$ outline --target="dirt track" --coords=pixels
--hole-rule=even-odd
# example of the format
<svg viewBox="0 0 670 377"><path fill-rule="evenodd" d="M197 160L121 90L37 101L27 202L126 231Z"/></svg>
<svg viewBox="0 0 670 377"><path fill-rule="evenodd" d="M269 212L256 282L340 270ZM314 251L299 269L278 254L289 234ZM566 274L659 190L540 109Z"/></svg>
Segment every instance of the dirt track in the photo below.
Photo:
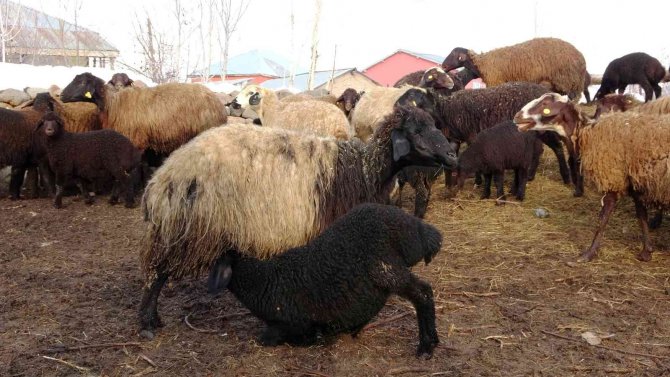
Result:
<svg viewBox="0 0 670 377"><path fill-rule="evenodd" d="M537 180L529 185L526 203L496 206L490 201L479 201L473 188L460 193L456 201L444 200L442 182L437 183L426 220L442 229L445 240L442 251L430 265L416 268L416 273L432 284L436 297L438 330L442 342L430 361L415 360L414 353L419 336L411 304L394 297L376 320L394 319L363 332L356 340L344 335L327 344L305 348L280 347L263 349L253 340L262 327L228 292L214 299L206 295L203 280L170 282L159 301L159 310L166 325L151 342L137 337L136 314L142 283L138 265L138 247L144 228L139 210L108 206L102 197L92 208L66 197L64 210L54 210L47 199L13 202L0 198L0 376L142 375L349 376L395 375L412 376L536 376L670 375L670 220L652 234L656 252L651 263L637 262L632 254L640 248L639 233L630 199L621 202L610 224L599 259L589 264L574 263L578 253L590 243L600 195L589 190L584 198L572 198L570 188L558 183L553 157L544 159ZM600 346L590 346L580 336L588 330L603 338ZM544 220L534 217L533 208L546 207L551 215ZM190 324L201 333L183 323L188 314ZM64 347L88 347L68 350Z"/></svg>

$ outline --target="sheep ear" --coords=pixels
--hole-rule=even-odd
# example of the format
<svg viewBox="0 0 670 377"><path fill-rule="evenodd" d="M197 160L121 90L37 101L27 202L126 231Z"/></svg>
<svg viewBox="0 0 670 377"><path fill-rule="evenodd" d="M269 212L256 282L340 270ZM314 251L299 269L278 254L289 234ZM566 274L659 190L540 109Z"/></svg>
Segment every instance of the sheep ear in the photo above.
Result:
<svg viewBox="0 0 670 377"><path fill-rule="evenodd" d="M222 290L226 288L232 276L232 269L230 265L230 260L228 256L224 255L217 260L215 264L211 268L208 280L208 293L213 294L218 294Z"/></svg>
<svg viewBox="0 0 670 377"><path fill-rule="evenodd" d="M410 142L401 131L397 130L392 130L391 135L392 142L393 148L393 155L394 161L399 161L403 157L409 154L410 150Z"/></svg>
<svg viewBox="0 0 670 377"><path fill-rule="evenodd" d="M44 121L42 120L40 120L36 126L34 130L34 132L38 131L43 125Z"/></svg>

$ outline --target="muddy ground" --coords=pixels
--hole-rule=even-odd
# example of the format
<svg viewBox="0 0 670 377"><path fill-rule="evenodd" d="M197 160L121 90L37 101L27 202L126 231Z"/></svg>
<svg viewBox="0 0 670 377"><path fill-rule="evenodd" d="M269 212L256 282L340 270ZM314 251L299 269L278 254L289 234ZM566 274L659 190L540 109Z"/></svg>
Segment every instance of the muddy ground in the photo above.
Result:
<svg viewBox="0 0 670 377"><path fill-rule="evenodd" d="M444 232L443 250L431 264L414 268L416 273L433 285L437 310L437 324L441 342L431 361L417 360L414 355L418 334L415 316L409 302L393 297L375 320L375 324L356 339L343 335L326 344L304 348L285 346L264 349L253 340L263 326L228 293L213 298L206 295L203 279L170 282L159 299L159 310L166 325L152 341L142 340L137 334L136 309L140 300L142 282L138 262L138 246L145 227L139 210L108 206L102 197L92 207L66 197L64 209L55 210L48 199L14 201L0 198L0 376L65 376L88 375L123 376L371 376L657 376L670 375L670 219L651 235L656 250L650 263L638 262L633 255L640 247L639 231L630 199L622 199L610 223L599 258L590 263L576 263L576 256L590 243L601 196L590 189L583 198L572 198L572 189L558 181L554 157L546 152L537 179L529 185L526 202L495 206L492 201L478 201L479 191L469 186L453 200L445 200L442 179L433 186L434 193L426 219ZM590 346L581 336L590 332L602 343ZM551 216L542 219L534 216L534 208L545 207ZM405 207L411 211L412 201L406 194Z"/></svg>

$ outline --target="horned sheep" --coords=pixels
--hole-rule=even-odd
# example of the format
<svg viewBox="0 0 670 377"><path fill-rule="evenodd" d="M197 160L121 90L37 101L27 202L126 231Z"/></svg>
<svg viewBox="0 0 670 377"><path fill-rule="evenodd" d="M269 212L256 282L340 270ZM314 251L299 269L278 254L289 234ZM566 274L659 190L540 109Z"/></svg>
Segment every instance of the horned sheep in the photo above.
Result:
<svg viewBox="0 0 670 377"><path fill-rule="evenodd" d="M231 251L226 254L226 269L219 274L230 282L221 282L254 314L266 322L267 327L259 338L263 346L273 346L284 343L306 346L317 342L318 338L348 333L355 337L371 319L382 309L391 294L396 294L410 301L416 310L419 333L419 344L415 356L430 358L439 340L435 325L435 312L432 287L411 272L410 268L423 260L427 265L440 249L442 237L437 229L393 207L376 204L363 204L351 210L308 244L291 250L265 261ZM303 298L296 301L296 294Z"/></svg>
<svg viewBox="0 0 670 377"><path fill-rule="evenodd" d="M307 100L290 101L286 102L280 101L274 91L255 85L247 85L233 100L232 106L245 109L250 108L258 114L261 124L265 127L286 129L312 133L321 136L331 136L341 140L346 140L353 137L353 131L346 116L335 105L323 101Z"/></svg>
<svg viewBox="0 0 670 377"><path fill-rule="evenodd" d="M546 85L547 89L569 95L570 98L577 98L584 89L584 85L586 70L586 63L583 54L571 44L556 38L537 38L514 45L500 48L478 54L473 51L460 47L454 48L441 64L446 71L461 67L470 70L475 76L480 77L489 87L500 85L507 82L522 81Z"/></svg>
<svg viewBox="0 0 670 377"><path fill-rule="evenodd" d="M517 113L514 120L520 130L553 131L562 135L578 150L582 169L604 195L597 229L590 247L581 254L580 260L589 261L596 256L601 243L605 228L618 200L625 195L631 196L635 204L637 218L641 228L643 237L643 249L635 256L641 261L650 261L652 251L647 222L647 206L666 208L670 205L670 171L668 167L668 152L670 148L670 115L641 114L634 112L615 113L600 117L597 121L591 120L565 97L555 93L549 93L531 101Z"/></svg>
<svg viewBox="0 0 670 377"><path fill-rule="evenodd" d="M356 205L365 202L387 202L394 175L405 165L444 165L455 167L457 158L429 115L419 109L404 107L396 109L385 121L367 145L356 139L344 141L281 129L235 125L209 130L172 154L156 172L148 184L143 197L143 209L149 224L141 254L141 259L146 281L140 312L140 323L147 336L160 322L157 311L157 300L162 286L170 276L175 278L202 273L213 266L217 259L228 250L235 250L248 255L265 258L306 243L322 232L328 225Z"/></svg>

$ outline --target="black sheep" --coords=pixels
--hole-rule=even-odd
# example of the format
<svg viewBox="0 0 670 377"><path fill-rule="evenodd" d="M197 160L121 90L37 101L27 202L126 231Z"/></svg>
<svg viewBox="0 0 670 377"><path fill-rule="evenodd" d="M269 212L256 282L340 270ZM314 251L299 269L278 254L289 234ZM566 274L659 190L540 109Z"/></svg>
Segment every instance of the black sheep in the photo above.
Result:
<svg viewBox="0 0 670 377"><path fill-rule="evenodd" d="M62 119L53 112L49 111L44 115L37 128L41 138L45 138L44 145L51 170L55 173L56 193L54 200L54 207L58 208L62 207L62 198L64 185L74 180L78 183L82 196L87 204L92 204L93 198L90 188L91 183L111 176L116 180L109 201L111 205L118 202L119 190L124 193L125 205L129 208L133 206L134 197L133 182L139 172L141 153L126 137L113 130L100 130L83 133L72 133L65 131Z"/></svg>
<svg viewBox="0 0 670 377"><path fill-rule="evenodd" d="M602 98L606 95L618 90L619 94L623 93L627 85L632 84L638 84L645 90L645 102L652 100L652 95L655 94L658 99L661 95L661 88L658 83L665 77L666 70L659 61L646 53L640 52L635 52L615 59L608 64L603 75L601 85L594 98L596 100Z"/></svg>
<svg viewBox="0 0 670 377"><path fill-rule="evenodd" d="M584 88L583 93L587 104L591 102L591 98L589 90L589 86L591 85L591 76L589 72L585 72L584 84Z"/></svg>
<svg viewBox="0 0 670 377"><path fill-rule="evenodd" d="M444 168L440 167L409 166L401 170L396 177L398 186L395 197L395 203L398 207L402 207L402 192L405 184L409 183L411 187L415 189L415 198L414 215L419 218L423 218L426 212L431 193L431 186L444 170Z"/></svg>
<svg viewBox="0 0 670 377"><path fill-rule="evenodd" d="M44 113L53 108L54 99L47 93L40 93L36 97L31 107L18 110L13 110L0 108L0 168L11 165L12 167L9 189L11 199L15 200L20 198L20 192L26 170L35 172L40 160L39 145L35 143L33 132ZM31 195L36 198L38 194L36 173L31 183Z"/></svg>
<svg viewBox="0 0 670 377"><path fill-rule="evenodd" d="M348 332L355 337L363 328L383 307L391 294L396 294L412 302L416 310L419 330L418 356L430 357L439 341L435 325L435 312L432 287L411 272L410 268L422 260L428 264L440 249L442 237L436 228L413 217L394 207L375 204L363 204L353 209L335 222L319 236L307 245L289 250L280 255L264 261L230 252L225 256L230 261L210 276L210 288L225 286L256 316L268 324L260 339L261 345L270 346L286 343L300 345L312 344L320 338Z"/></svg>
<svg viewBox="0 0 670 377"><path fill-rule="evenodd" d="M520 202L524 199L526 182L533 179L543 150L543 145L536 134L518 131L516 124L510 120L501 123L479 133L475 139L459 157L458 172L458 185L460 189L463 185L464 180L478 172L482 172L485 178L482 199L490 198L491 189L491 179L495 180L497 192L496 197L504 200L505 196L503 185L505 169L513 169L515 173L514 181L511 192Z"/></svg>

